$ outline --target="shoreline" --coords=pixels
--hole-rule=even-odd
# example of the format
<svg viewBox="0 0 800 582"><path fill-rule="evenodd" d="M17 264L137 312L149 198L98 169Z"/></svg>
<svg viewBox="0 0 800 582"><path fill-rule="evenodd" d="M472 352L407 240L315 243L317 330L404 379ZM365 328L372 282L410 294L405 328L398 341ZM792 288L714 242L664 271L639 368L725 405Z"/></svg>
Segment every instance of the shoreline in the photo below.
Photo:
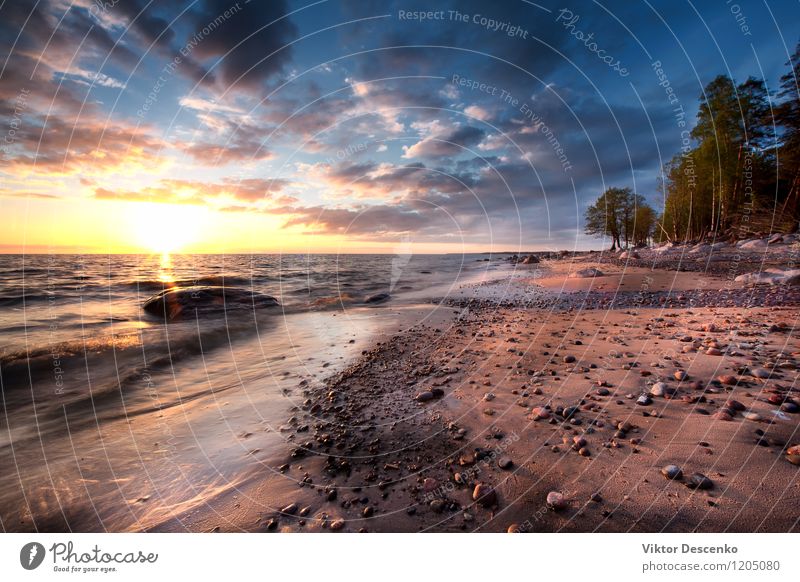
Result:
<svg viewBox="0 0 800 582"><path fill-rule="evenodd" d="M568 273L593 261L584 258L545 262L546 272L472 284L461 299L447 301L454 314L435 325L419 325L377 341L341 371L314 387L302 386L303 404L293 411L284 457L261 478L187 519L177 516L160 531L797 531L797 517L781 509L800 489L799 469L786 456L787 448L798 443L797 336L798 295L793 288L733 286L725 290L722 277L653 269L651 285L669 287L637 303L636 269L574 281ZM669 480L660 473L669 465L681 467L681 479ZM753 302L767 302L780 299L781 306L752 307ZM717 306L723 291L732 305ZM560 303L542 298L571 296Z"/></svg>

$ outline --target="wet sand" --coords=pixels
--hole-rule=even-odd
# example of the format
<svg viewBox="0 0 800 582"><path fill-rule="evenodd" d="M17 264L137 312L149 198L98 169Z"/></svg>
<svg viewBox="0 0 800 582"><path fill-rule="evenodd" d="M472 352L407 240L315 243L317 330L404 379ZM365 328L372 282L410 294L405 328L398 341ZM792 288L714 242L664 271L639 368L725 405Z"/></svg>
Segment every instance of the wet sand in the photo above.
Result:
<svg viewBox="0 0 800 582"><path fill-rule="evenodd" d="M301 381L292 391L293 408L279 430L287 444L270 466L236 489L154 528L158 531L537 531L742 531L798 531L800 469L785 452L798 442L797 325L799 298L795 288L747 288L722 275L648 268L584 257L542 262L509 278L469 286L451 295L433 317L399 334L382 336L343 370L317 384ZM592 266L608 271L608 276L569 278L569 273Z"/></svg>

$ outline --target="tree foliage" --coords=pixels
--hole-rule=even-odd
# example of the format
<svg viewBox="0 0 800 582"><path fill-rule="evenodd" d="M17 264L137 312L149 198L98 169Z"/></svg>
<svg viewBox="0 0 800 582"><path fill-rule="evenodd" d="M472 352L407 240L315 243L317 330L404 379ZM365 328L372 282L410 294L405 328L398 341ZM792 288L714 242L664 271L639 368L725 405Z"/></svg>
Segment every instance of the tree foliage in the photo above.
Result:
<svg viewBox="0 0 800 582"><path fill-rule="evenodd" d="M586 210L585 223L585 232L590 235L607 236L612 240L611 250L632 244L637 245L645 245L653 234L653 227L655 223L655 212L645 201L643 196L633 193L630 188L617 188L613 187L608 189Z"/></svg>

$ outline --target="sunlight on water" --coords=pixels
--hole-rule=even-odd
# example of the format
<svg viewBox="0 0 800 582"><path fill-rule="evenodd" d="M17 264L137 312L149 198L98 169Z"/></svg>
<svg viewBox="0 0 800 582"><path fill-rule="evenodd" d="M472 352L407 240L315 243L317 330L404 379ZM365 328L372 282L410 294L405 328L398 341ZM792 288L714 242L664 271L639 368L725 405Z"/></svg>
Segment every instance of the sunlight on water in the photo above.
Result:
<svg viewBox="0 0 800 582"><path fill-rule="evenodd" d="M158 275L158 280L167 284L175 284L175 279L171 256L168 252L161 253Z"/></svg>

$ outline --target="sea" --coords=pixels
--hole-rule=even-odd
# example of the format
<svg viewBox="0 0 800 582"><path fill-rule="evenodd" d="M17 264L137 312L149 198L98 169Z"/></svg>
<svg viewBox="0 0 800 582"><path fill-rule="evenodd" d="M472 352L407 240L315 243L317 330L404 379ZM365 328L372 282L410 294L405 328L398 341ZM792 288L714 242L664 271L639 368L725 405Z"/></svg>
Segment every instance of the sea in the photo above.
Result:
<svg viewBox="0 0 800 582"><path fill-rule="evenodd" d="M4 531L152 531L259 477L285 443L281 427L302 398L298 385L321 382L350 363L379 336L431 321L449 308L444 302L475 283L509 277L513 270L507 255L432 255L407 253L390 255L180 255L0 255L0 527ZM274 297L279 305L226 305L224 294L216 310L188 311L175 320L143 309L146 302L159 293L202 288Z"/></svg>

